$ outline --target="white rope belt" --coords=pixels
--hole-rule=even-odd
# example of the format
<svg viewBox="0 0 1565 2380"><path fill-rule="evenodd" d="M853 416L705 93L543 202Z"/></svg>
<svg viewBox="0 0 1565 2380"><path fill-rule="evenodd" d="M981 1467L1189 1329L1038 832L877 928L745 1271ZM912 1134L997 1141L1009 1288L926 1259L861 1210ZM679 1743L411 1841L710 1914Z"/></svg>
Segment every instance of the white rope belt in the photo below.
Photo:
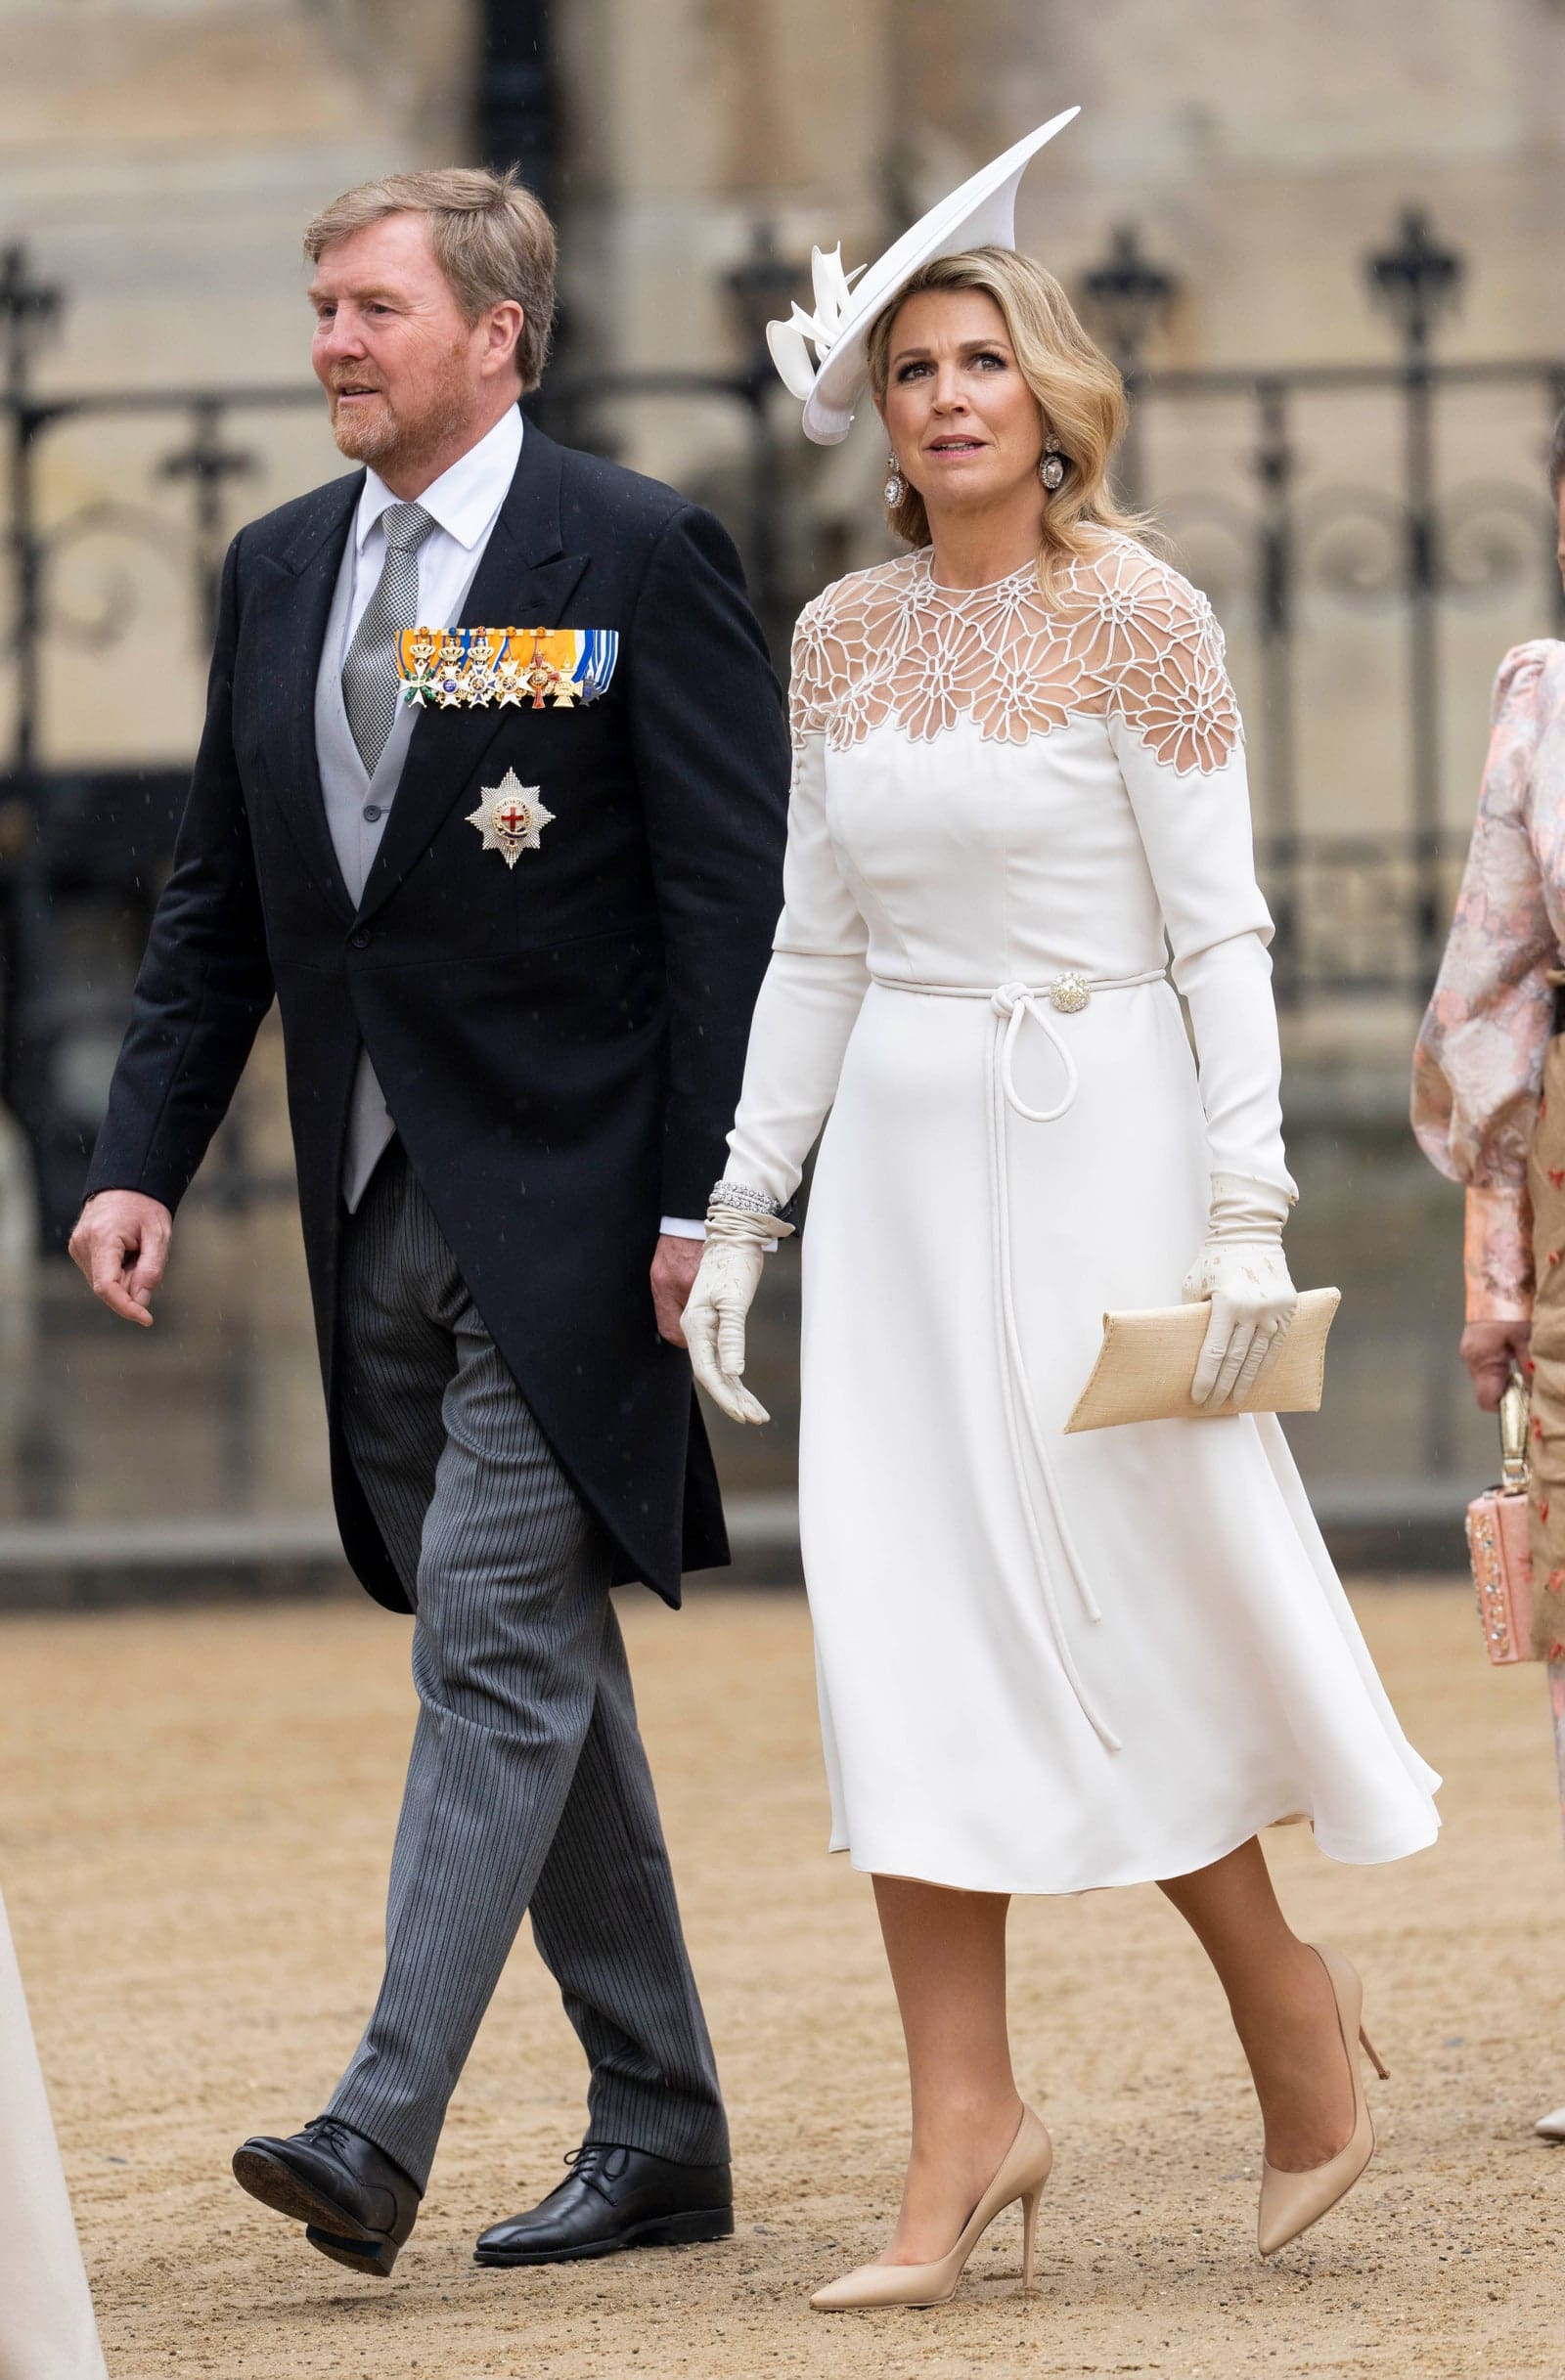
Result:
<svg viewBox="0 0 1565 2380"><path fill-rule="evenodd" d="M1087 1621L1100 1623L1101 1610L1071 1533L1026 1370L1014 1300L1006 1134L1006 1109L1031 1124L1058 1122L1073 1105L1080 1082L1075 1059L1045 1006L1063 1017L1080 1012L1095 994L1167 981L1164 969L1125 977L1093 979L1071 972L1039 989L1015 981L993 990L874 976L881 988L926 996L987 999L997 1023L988 1044L991 1214L1001 1378L1008 1440L1045 1609L1062 1670L1085 1717L1108 1751L1121 1749L1121 1741L1095 1706L1080 1676L1055 1597L1043 1521L1032 1491L1023 1428L1043 1485L1054 1536ZM1029 1017L1044 1031L1060 1057L1066 1078L1063 1095L1051 1109L1032 1109L1018 1096L1013 1076L1013 1053L1018 1034Z"/></svg>
<svg viewBox="0 0 1565 2380"><path fill-rule="evenodd" d="M988 1000L1004 1028L998 1049L1000 1080L1006 1103L1025 1121L1047 1124L1060 1120L1073 1105L1080 1083L1075 1058L1046 1010L1046 1006L1064 1016L1081 1012L1096 992L1131 989L1168 980L1162 968L1118 978L1091 978L1071 971L1039 988L1013 981L992 991L975 986L936 984L876 974L872 979L883 988L920 995ZM1029 1017L1042 1029L1060 1058L1066 1080L1063 1096L1052 1108L1041 1110L1028 1107L1015 1088L1012 1054L1023 1024Z"/></svg>

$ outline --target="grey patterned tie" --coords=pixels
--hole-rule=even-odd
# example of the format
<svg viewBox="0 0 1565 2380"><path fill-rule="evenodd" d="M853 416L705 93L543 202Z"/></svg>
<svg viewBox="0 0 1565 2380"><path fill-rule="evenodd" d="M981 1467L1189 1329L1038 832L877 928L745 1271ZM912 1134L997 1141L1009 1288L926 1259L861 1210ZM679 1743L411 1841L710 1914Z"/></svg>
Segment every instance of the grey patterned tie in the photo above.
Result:
<svg viewBox="0 0 1565 2380"><path fill-rule="evenodd" d="M433 517L415 502L390 505L380 516L387 547L382 572L350 641L342 666L343 700L350 728L367 771L373 774L389 735L395 718L400 679L397 645L400 633L417 625L419 582L418 548L435 525Z"/></svg>

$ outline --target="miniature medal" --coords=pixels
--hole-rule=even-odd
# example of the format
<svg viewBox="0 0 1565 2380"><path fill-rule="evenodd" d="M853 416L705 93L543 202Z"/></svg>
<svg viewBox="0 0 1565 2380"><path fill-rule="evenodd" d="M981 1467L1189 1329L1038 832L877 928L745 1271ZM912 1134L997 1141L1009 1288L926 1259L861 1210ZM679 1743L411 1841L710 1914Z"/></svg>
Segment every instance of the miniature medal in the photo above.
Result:
<svg viewBox="0 0 1565 2380"><path fill-rule="evenodd" d="M508 642L508 631L474 628L469 632L470 643L466 680L468 700L473 707L485 707L495 699L497 663Z"/></svg>
<svg viewBox="0 0 1565 2380"><path fill-rule="evenodd" d="M435 694L440 707L460 707L469 700L468 656L471 632L458 629L445 632L441 639L441 648L435 671Z"/></svg>
<svg viewBox="0 0 1565 2380"><path fill-rule="evenodd" d="M532 709L541 710L549 696L558 692L561 673L558 665L543 651L546 631L536 629L532 634L532 647L522 667L521 683L530 696Z"/></svg>
<svg viewBox="0 0 1565 2380"><path fill-rule="evenodd" d="M434 664L439 644L437 633L424 627L417 627L400 634L398 658L404 701L421 707L425 706L435 697Z"/></svg>

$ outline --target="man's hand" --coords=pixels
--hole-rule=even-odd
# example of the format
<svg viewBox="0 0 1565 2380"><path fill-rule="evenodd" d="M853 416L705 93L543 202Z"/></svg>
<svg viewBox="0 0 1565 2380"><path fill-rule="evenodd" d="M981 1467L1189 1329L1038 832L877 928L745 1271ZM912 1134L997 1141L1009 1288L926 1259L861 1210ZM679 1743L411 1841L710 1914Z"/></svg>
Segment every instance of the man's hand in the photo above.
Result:
<svg viewBox="0 0 1565 2380"><path fill-rule="evenodd" d="M1478 1406L1484 1412L1497 1412L1513 1367L1530 1381L1532 1373L1530 1353L1531 1320L1510 1320L1468 1322L1459 1344L1460 1358L1470 1374Z"/></svg>
<svg viewBox="0 0 1565 2380"><path fill-rule="evenodd" d="M682 1348L687 1344L681 1321L700 1261L703 1244L697 1239L664 1233L659 1238L649 1273L658 1331L663 1341Z"/></svg>
<svg viewBox="0 0 1565 2380"><path fill-rule="evenodd" d="M68 1253L100 1300L116 1314L143 1327L152 1327L151 1300L163 1277L171 1236L172 1214L164 1205L150 1197L123 1189L101 1192L85 1204L68 1245Z"/></svg>

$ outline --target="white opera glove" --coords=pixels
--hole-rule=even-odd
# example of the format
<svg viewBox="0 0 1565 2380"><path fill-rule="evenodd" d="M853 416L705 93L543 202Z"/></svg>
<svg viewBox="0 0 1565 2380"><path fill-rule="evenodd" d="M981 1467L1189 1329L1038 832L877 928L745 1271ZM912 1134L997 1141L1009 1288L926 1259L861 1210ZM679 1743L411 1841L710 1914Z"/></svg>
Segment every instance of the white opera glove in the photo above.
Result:
<svg viewBox="0 0 1565 2380"><path fill-rule="evenodd" d="M1281 1251L1281 1233L1292 1204L1286 1192L1273 1185L1235 1175L1213 1173L1207 1238L1182 1287L1185 1302L1211 1300L1211 1318L1192 1380L1191 1394L1195 1403L1220 1405L1247 1393L1278 1352L1297 1307L1297 1295Z"/></svg>
<svg viewBox="0 0 1565 2380"><path fill-rule="evenodd" d="M770 1415L744 1385L746 1318L758 1287L767 1249L794 1229L770 1212L757 1212L715 1204L707 1210L705 1248L681 1322L694 1377L719 1407L738 1423L764 1424Z"/></svg>

